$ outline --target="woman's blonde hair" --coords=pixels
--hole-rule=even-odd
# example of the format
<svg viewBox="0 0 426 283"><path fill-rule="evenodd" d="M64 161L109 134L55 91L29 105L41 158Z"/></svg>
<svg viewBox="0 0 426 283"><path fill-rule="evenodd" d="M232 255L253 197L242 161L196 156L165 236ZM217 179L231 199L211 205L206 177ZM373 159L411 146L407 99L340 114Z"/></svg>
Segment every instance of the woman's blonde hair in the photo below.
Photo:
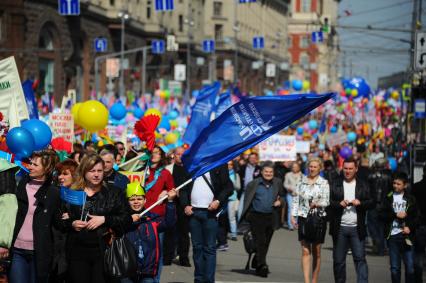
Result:
<svg viewBox="0 0 426 283"><path fill-rule="evenodd" d="M318 162L319 165L321 170L323 169L324 165L322 159L318 157L311 157L308 161L307 165L309 166L311 162Z"/></svg>
<svg viewBox="0 0 426 283"><path fill-rule="evenodd" d="M81 189L85 187L86 186L86 182L85 177L86 173L93 169L94 165L101 163L103 167L104 166L104 162L100 156L98 154L94 153L90 153L84 156L76 170L75 175L75 181L73 185L70 187L73 189Z"/></svg>

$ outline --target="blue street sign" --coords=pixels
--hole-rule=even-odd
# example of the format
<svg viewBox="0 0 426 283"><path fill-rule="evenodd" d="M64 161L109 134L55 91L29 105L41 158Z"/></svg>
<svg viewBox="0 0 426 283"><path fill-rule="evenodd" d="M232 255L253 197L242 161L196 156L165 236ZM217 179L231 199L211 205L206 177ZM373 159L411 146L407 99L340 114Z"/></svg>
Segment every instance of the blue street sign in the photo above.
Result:
<svg viewBox="0 0 426 283"><path fill-rule="evenodd" d="M155 10L158 11L173 11L174 9L174 0L155 0Z"/></svg>
<svg viewBox="0 0 426 283"><path fill-rule="evenodd" d="M323 42L323 32L321 31L317 31L319 32L312 32L311 37L312 35L312 42L314 43L319 42Z"/></svg>
<svg viewBox="0 0 426 283"><path fill-rule="evenodd" d="M107 50L107 39L105 38L95 38L94 41L94 48L95 52L106 52Z"/></svg>
<svg viewBox="0 0 426 283"><path fill-rule="evenodd" d="M239 3L252 3L256 2L256 0L239 0Z"/></svg>
<svg viewBox="0 0 426 283"><path fill-rule="evenodd" d="M203 40L203 45L202 43L203 51L206 53L211 53L215 51L215 44L214 40Z"/></svg>
<svg viewBox="0 0 426 283"><path fill-rule="evenodd" d="M156 54L160 54L164 53L165 49L165 41L163 40L153 40L152 43L152 53Z"/></svg>
<svg viewBox="0 0 426 283"><path fill-rule="evenodd" d="M418 119L425 119L426 117L426 100L424 99L416 99L414 102L414 106L415 118Z"/></svg>
<svg viewBox="0 0 426 283"><path fill-rule="evenodd" d="M67 16L76 16L80 15L80 1L78 0L58 0L58 11L60 15Z"/></svg>
<svg viewBox="0 0 426 283"><path fill-rule="evenodd" d="M264 47L264 37L262 36L258 36L260 37L254 37L253 40L253 48L256 49L263 49Z"/></svg>

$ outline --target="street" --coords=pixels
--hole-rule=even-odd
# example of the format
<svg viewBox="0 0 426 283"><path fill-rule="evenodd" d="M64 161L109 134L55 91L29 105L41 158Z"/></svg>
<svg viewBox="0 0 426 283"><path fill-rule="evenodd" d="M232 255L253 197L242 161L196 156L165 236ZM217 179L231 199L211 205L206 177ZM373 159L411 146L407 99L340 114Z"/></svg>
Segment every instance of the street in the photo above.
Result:
<svg viewBox="0 0 426 283"><path fill-rule="evenodd" d="M249 274L244 270L248 257L243 246L242 236L239 236L237 242L229 241L229 250L225 252L218 251L216 278L216 282L303 282L303 277L301 268L300 257L301 251L299 242L297 240L297 232L280 229L274 233L271 245L268 252L267 261L271 272L267 278L262 278L255 275L253 269ZM368 255L367 259L369 270L369 282L390 282L389 260L388 256L380 257ZM161 282L177 283L178 282L193 282L193 268L182 267L174 264L171 266L167 266L163 269ZM322 248L322 257L320 277L320 282L334 282L333 274L332 247L331 237L327 235L326 242ZM348 254L347 261L347 282L356 282L356 276L352 256ZM367 255L371 249L367 246ZM193 265L191 257L191 264Z"/></svg>

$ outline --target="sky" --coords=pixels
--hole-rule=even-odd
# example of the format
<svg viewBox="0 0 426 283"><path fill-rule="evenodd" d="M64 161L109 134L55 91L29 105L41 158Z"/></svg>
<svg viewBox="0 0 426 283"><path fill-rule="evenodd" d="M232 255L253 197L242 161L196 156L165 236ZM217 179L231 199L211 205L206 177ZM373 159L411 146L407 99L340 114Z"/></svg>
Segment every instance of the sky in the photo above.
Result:
<svg viewBox="0 0 426 283"><path fill-rule="evenodd" d="M339 60L340 74L345 77L356 76L361 76L365 78L371 86L376 87L378 78L398 72L407 70L410 63L410 44L402 41L411 41L411 33L407 32L394 32L371 30L356 30L349 28L338 28L339 41L341 51ZM411 26L413 7L413 0L342 0L339 5L339 11L338 26L348 26L365 27L369 25L375 28L391 28L411 30ZM426 26L426 1L423 0L422 14L423 30Z"/></svg>

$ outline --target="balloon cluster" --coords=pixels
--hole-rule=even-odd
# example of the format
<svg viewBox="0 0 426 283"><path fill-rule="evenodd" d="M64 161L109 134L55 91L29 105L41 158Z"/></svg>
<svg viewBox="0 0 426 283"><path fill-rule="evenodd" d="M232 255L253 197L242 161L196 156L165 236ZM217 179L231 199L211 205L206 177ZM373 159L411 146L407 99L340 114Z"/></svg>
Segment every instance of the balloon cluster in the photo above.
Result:
<svg viewBox="0 0 426 283"><path fill-rule="evenodd" d="M41 150L45 148L51 141L52 137L52 133L49 126L41 120L35 119L31 119L23 122L21 127L15 127L9 131L6 137L6 143L10 151L15 154L17 159L21 159L29 157L33 151Z"/></svg>

